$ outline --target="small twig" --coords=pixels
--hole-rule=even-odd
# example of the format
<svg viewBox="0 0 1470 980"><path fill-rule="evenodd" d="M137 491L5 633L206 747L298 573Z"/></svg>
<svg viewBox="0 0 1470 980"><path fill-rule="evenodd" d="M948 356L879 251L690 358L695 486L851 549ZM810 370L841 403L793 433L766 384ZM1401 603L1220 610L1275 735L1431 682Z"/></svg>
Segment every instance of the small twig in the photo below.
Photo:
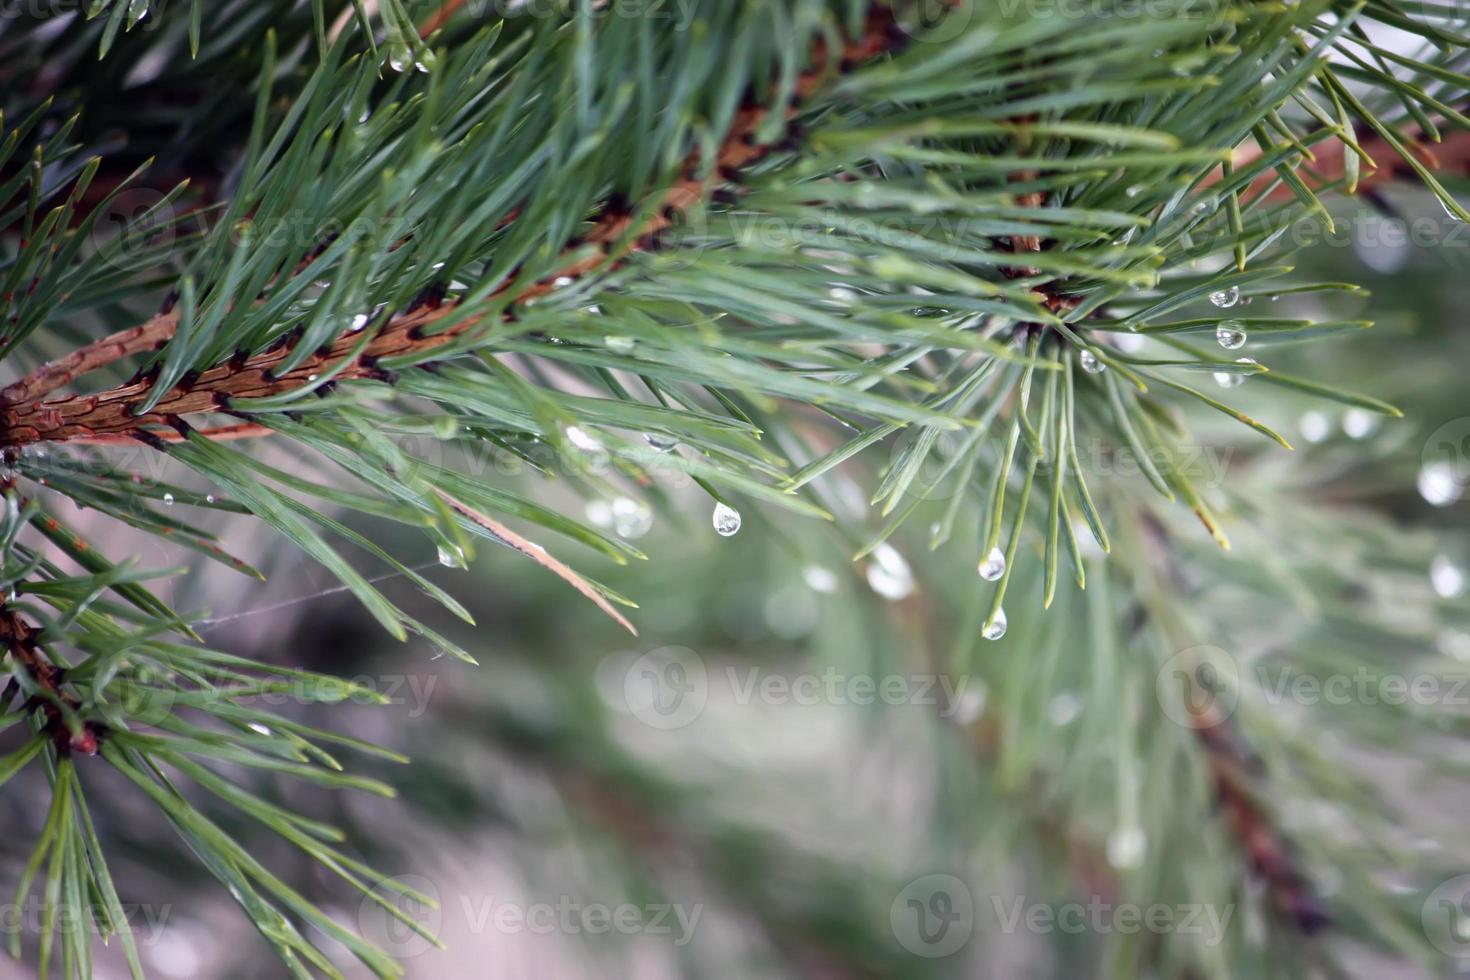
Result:
<svg viewBox="0 0 1470 980"><path fill-rule="evenodd" d="M90 756L96 754L98 737L103 733L102 725L92 722L85 722L78 732L71 731L60 704L75 712L82 704L77 697L63 688L64 672L44 656L35 638L35 630L14 610L0 604L0 646L27 674L43 694L32 696L27 702L27 709L41 708L46 717L44 729L60 752L68 754L74 752Z"/></svg>

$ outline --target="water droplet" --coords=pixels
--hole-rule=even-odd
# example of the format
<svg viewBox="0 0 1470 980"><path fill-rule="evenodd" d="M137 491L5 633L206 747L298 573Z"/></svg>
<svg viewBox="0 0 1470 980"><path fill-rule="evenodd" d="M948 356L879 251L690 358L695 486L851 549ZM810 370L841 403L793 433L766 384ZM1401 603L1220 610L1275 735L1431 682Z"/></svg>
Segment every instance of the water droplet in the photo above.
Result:
<svg viewBox="0 0 1470 980"><path fill-rule="evenodd" d="M951 706L950 716L957 724L964 725L972 724L983 716L988 701L988 693L982 682L974 681L960 693Z"/></svg>
<svg viewBox="0 0 1470 980"><path fill-rule="evenodd" d="M852 305L857 298L856 292L848 288L842 287L835 287L830 289L828 294L831 300L839 305L848 306Z"/></svg>
<svg viewBox="0 0 1470 980"><path fill-rule="evenodd" d="M1240 297L1239 288L1231 285L1228 289L1212 292L1209 297L1211 303L1217 307L1226 308L1233 306L1238 302Z"/></svg>
<svg viewBox="0 0 1470 980"><path fill-rule="evenodd" d="M1237 387L1244 383L1247 375L1243 373L1231 372L1214 372L1213 377L1219 387L1230 389ZM1253 364L1258 363L1253 359L1248 357L1236 358L1236 363L1243 364Z"/></svg>
<svg viewBox="0 0 1470 980"><path fill-rule="evenodd" d="M1441 554L1434 558L1430 566L1430 579L1436 594L1443 598L1450 599L1457 598L1466 591L1466 573L1454 563L1448 556Z"/></svg>
<svg viewBox="0 0 1470 980"><path fill-rule="evenodd" d="M319 376L316 372L308 375L307 380L309 382L313 382L317 380Z"/></svg>
<svg viewBox="0 0 1470 980"><path fill-rule="evenodd" d="M1107 842L1107 857L1109 865L1119 870L1129 870L1139 867L1142 863L1147 847L1147 837L1144 831L1135 825L1116 828L1109 836Z"/></svg>
<svg viewBox="0 0 1470 980"><path fill-rule="evenodd" d="M456 545L447 546L440 543L437 549L437 558L440 565L445 567L460 568L465 567L465 557L463 549Z"/></svg>
<svg viewBox="0 0 1470 980"><path fill-rule="evenodd" d="M1064 727L1072 723L1080 716L1082 709L1082 700L1076 695L1069 692L1063 692L1053 697L1048 707L1048 719L1055 727Z"/></svg>
<svg viewBox="0 0 1470 980"><path fill-rule="evenodd" d="M994 616L982 629L982 634L985 639L993 641L998 640L1005 635L1009 623L1004 609L998 609Z"/></svg>
<svg viewBox="0 0 1470 980"><path fill-rule="evenodd" d="M1319 443L1326 439L1330 433L1331 423L1327 415L1322 412L1314 410L1303 414L1298 422L1298 427L1305 440L1310 443Z"/></svg>
<svg viewBox="0 0 1470 980"><path fill-rule="evenodd" d="M1462 220L1458 214L1454 211L1453 211L1448 203L1441 198L1439 202L1443 211L1452 221L1459 222Z"/></svg>
<svg viewBox="0 0 1470 980"><path fill-rule="evenodd" d="M981 578L987 581L997 581L1002 577L1006 569L1006 560L1004 555L998 547L993 547L985 557L978 565L978 572Z"/></svg>
<svg viewBox="0 0 1470 980"><path fill-rule="evenodd" d="M552 282L552 285L557 288L562 288L571 285L574 281L571 276L562 275L554 278Z"/></svg>
<svg viewBox="0 0 1470 980"><path fill-rule="evenodd" d="M216 496L212 494L208 494L205 499L207 503L212 504L217 502Z"/></svg>
<svg viewBox="0 0 1470 980"><path fill-rule="evenodd" d="M651 448L660 453L668 453L673 451L678 445L677 440L661 434L647 433L644 437L645 441Z"/></svg>
<svg viewBox="0 0 1470 980"><path fill-rule="evenodd" d="M1089 373L1099 374L1106 370L1106 365L1099 360L1093 352L1084 348L1079 350L1079 362L1083 370Z"/></svg>
<svg viewBox="0 0 1470 980"><path fill-rule="evenodd" d="M873 591L884 598L895 601L905 598L914 591L914 581L911 569L906 560L890 545L885 542L876 547L872 554L873 561L866 567L866 578Z"/></svg>
<svg viewBox="0 0 1470 980"><path fill-rule="evenodd" d="M607 528L612 526L613 520L612 504L605 500L591 500L585 506L585 513L589 523L600 528Z"/></svg>
<svg viewBox="0 0 1470 980"><path fill-rule="evenodd" d="M1420 494L1430 505L1442 507L1450 505L1461 497L1464 487L1458 478L1454 465L1445 461L1438 461L1427 464L1420 470L1417 481L1417 487Z"/></svg>
<svg viewBox="0 0 1470 980"><path fill-rule="evenodd" d="M604 344L608 350L618 353L630 353L635 349L636 343L635 338L616 335L611 335L604 338Z"/></svg>
<svg viewBox="0 0 1470 980"><path fill-rule="evenodd" d="M1114 344L1122 353L1137 353L1144 346L1144 338L1139 334L1128 332L1114 335Z"/></svg>
<svg viewBox="0 0 1470 980"><path fill-rule="evenodd" d="M267 726L258 722L249 722L248 727L253 731L264 736L269 736L273 734L272 730Z"/></svg>
<svg viewBox="0 0 1470 980"><path fill-rule="evenodd" d="M175 496L171 493L165 493L162 498L163 505L170 506L175 503Z"/></svg>
<svg viewBox="0 0 1470 980"><path fill-rule="evenodd" d="M1222 321L1217 327L1216 338L1219 346L1226 350L1238 350L1247 343L1247 332L1237 321Z"/></svg>
<svg viewBox="0 0 1470 980"><path fill-rule="evenodd" d="M403 72L406 68L409 62L409 56L407 50L400 47L395 47L390 53L388 59L388 64L391 69L396 72Z"/></svg>
<svg viewBox="0 0 1470 980"><path fill-rule="evenodd" d="M652 527L653 517L651 509L644 503L625 497L620 497L613 500L611 508L615 531L619 536L629 540L637 539L646 535Z"/></svg>
<svg viewBox="0 0 1470 980"><path fill-rule="evenodd" d="M838 584L838 579L835 573L821 566L812 565L806 567L803 571L803 578L809 588L819 593L828 594L835 592Z"/></svg>
<svg viewBox="0 0 1470 980"><path fill-rule="evenodd" d="M358 332L365 328L370 319L367 314L357 314L351 320L349 326L349 332Z"/></svg>
<svg viewBox="0 0 1470 980"><path fill-rule="evenodd" d="M743 523L741 513L723 503L718 503L714 508L712 518L713 527L719 535L727 537L732 536L740 530Z"/></svg>
<svg viewBox="0 0 1470 980"><path fill-rule="evenodd" d="M1342 429L1351 439L1360 440L1366 438L1378 429L1379 417L1375 414L1359 408L1353 408L1345 412L1342 421Z"/></svg>
<svg viewBox="0 0 1470 980"><path fill-rule="evenodd" d="M593 436L578 426L570 425L564 429L564 436L574 447L588 453L596 453L604 449L602 444Z"/></svg>
<svg viewBox="0 0 1470 980"><path fill-rule="evenodd" d="M427 73L430 71L430 67L429 63L421 59L419 59L414 61L414 66L417 71L423 73Z"/></svg>
<svg viewBox="0 0 1470 980"><path fill-rule="evenodd" d="M1470 662L1470 632L1451 629L1443 629L1436 635L1436 647L1443 655L1462 662Z"/></svg>

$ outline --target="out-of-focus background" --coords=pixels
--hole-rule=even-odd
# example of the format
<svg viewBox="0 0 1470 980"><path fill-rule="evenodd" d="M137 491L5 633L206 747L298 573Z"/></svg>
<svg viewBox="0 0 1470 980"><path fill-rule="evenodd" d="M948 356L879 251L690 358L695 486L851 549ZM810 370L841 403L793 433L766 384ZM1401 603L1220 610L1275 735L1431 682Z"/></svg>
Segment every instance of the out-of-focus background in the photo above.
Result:
<svg viewBox="0 0 1470 980"><path fill-rule="evenodd" d="M1008 637L992 644L977 635L983 593L972 546L979 500L961 506L955 543L929 552L926 529L947 502L928 504L886 551L853 563L860 540L819 522L746 507L738 534L719 536L698 487L672 487L669 508L651 510L636 493L584 501L558 482L481 461L484 477L571 509L633 541L649 558L618 567L560 545L563 556L638 603L631 637L548 573L508 551L484 547L466 569L424 553L418 561L473 612L477 627L456 623L400 579L381 586L476 655L478 668L387 637L318 569L244 521L226 535L257 536L264 587L206 566L170 586L177 608L206 610L204 636L219 649L350 677L386 696L389 705L279 706L282 711L406 753L409 766L352 757L357 767L398 787L397 801L258 778L262 794L344 828L367 861L438 899L438 909L410 907L449 947L435 950L274 839L243 823L225 825L304 894L394 953L414 978L1128 976L1137 964L1227 947L1241 976L1283 928L1226 826L1179 826L1181 815L1211 812L1208 781L1180 773L1188 736L1165 716L1156 690L1168 658L1129 639L1137 587L1094 553L1088 593L1071 588L1043 615L1032 577L1013 582ZM1470 232L1423 194L1393 192L1341 210L1339 230L1294 259L1323 278L1361 282L1372 294L1304 294L1254 302L1296 314L1378 320L1372 332L1256 355L1282 370L1328 378L1400 404L1403 421L1247 386L1234 399L1293 438L1295 454L1263 447L1234 426L1191 415L1212 492L1226 494L1236 554L1223 557L1185 520L1171 539L1181 569L1170 600L1210 608L1211 640L1245 665L1295 658L1303 667L1362 644L1410 679L1426 663L1442 678L1470 670L1464 580L1470 557L1462 442L1470 432ZM1464 762L1462 742L1397 744L1370 687L1351 686L1342 704L1270 687L1258 673L1250 719L1303 753L1267 758L1283 822L1332 925L1305 942L1338 943L1352 968L1382 976L1432 976L1469 964L1464 937L1437 935L1423 908L1463 868L1463 791L1429 777ZM123 787L94 803L148 969L158 977L266 978L285 973L220 887L180 854L156 811ZM1431 958L1410 964L1351 937L1374 903L1396 908ZM5 880L14 880L42 817L18 780L3 793ZM1288 596L1271 563L1293 564L1307 548L1330 573L1319 596ZM841 512L864 514L872 472L856 463L820 488ZM1364 848L1381 831L1397 842L1372 860L1337 863L1335 846ZM1129 903L1170 917L1160 928L1128 928L1117 909ZM384 548L410 556L422 540L371 528ZM1341 626L1344 608L1382 625L1382 634ZM1446 685L1429 710L1464 716ZM1360 777L1400 816L1356 796ZM162 565L190 561L183 551L141 555ZM124 975L105 955L98 976Z"/></svg>

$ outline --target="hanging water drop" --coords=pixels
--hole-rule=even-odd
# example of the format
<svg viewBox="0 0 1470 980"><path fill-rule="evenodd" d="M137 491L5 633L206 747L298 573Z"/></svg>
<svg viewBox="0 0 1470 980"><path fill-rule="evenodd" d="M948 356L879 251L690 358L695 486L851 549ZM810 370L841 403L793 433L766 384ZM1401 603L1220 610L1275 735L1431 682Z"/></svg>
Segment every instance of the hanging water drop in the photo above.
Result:
<svg viewBox="0 0 1470 980"><path fill-rule="evenodd" d="M1114 335L1113 342L1119 351L1130 354L1139 352L1144 344L1144 337L1138 333L1127 332Z"/></svg>
<svg viewBox="0 0 1470 980"><path fill-rule="evenodd" d="M1331 423L1327 415L1319 411L1313 410L1303 414L1298 422L1298 427L1306 441L1313 444L1321 442L1327 438L1331 430Z"/></svg>
<svg viewBox="0 0 1470 980"><path fill-rule="evenodd" d="M866 578L873 591L884 598L895 601L905 598L914 591L914 581L911 569L906 560L890 545L885 542L877 546L872 553L873 560L866 568Z"/></svg>
<svg viewBox="0 0 1470 980"><path fill-rule="evenodd" d="M607 500L591 500L585 506L585 514L589 522L594 526L601 528L609 528L613 522L613 515L612 506Z"/></svg>
<svg viewBox="0 0 1470 980"><path fill-rule="evenodd" d="M1004 575L1007 563L1004 555L998 547L993 547L990 551L978 565L978 572L981 578L987 581L997 581Z"/></svg>
<svg viewBox="0 0 1470 980"><path fill-rule="evenodd" d="M1106 365L1091 351L1084 348L1079 351L1079 362L1083 370L1089 373L1095 374L1099 374L1106 370Z"/></svg>
<svg viewBox="0 0 1470 980"><path fill-rule="evenodd" d="M465 563L464 550L456 545L447 546L440 543L437 549L437 559L439 564L444 567L457 568L464 567Z"/></svg>
<svg viewBox="0 0 1470 980"><path fill-rule="evenodd" d="M163 505L170 506L175 503L175 496L171 493L165 493L162 498Z"/></svg>
<svg viewBox="0 0 1470 980"><path fill-rule="evenodd" d="M619 536L629 540L634 540L645 536L651 528L653 520L652 511L647 505L628 497L620 497L613 500L611 508L615 531Z"/></svg>
<svg viewBox="0 0 1470 980"><path fill-rule="evenodd" d="M205 499L208 504L213 504L217 502L216 496L212 494L208 494Z"/></svg>
<svg viewBox="0 0 1470 980"><path fill-rule="evenodd" d="M838 580L836 574L822 566L812 565L806 567L803 571L803 578L807 585L814 591L825 594L830 594L836 591Z"/></svg>
<svg viewBox="0 0 1470 980"><path fill-rule="evenodd" d="M1080 716L1083 705L1081 699L1076 695L1070 692L1063 692L1053 697L1048 707L1048 719L1055 727L1065 727L1073 722Z"/></svg>
<svg viewBox="0 0 1470 980"><path fill-rule="evenodd" d="M993 641L1001 639L1006 633L1008 622L1004 609L998 609L993 618L983 627L982 634L985 639Z"/></svg>
<svg viewBox="0 0 1470 980"><path fill-rule="evenodd" d="M1434 558L1430 566L1430 579L1436 594L1445 599L1454 599L1463 594L1466 588L1466 573L1447 556L1442 554Z"/></svg>
<svg viewBox="0 0 1470 980"><path fill-rule="evenodd" d="M1236 305L1240 298L1239 287L1232 286L1227 289L1212 292L1209 297L1211 303L1220 308L1227 308Z"/></svg>
<svg viewBox="0 0 1470 980"><path fill-rule="evenodd" d="M1424 500L1434 506L1442 507L1450 505L1460 498L1464 490L1464 484L1459 480L1454 465L1445 461L1438 461L1427 464L1420 470L1417 481L1417 488Z"/></svg>
<svg viewBox="0 0 1470 980"><path fill-rule="evenodd" d="M1141 866L1147 847L1147 836L1141 828L1136 826L1126 826L1115 829L1109 836L1107 842L1107 853L1108 863L1117 870L1130 870Z"/></svg>
<svg viewBox="0 0 1470 980"><path fill-rule="evenodd" d="M1343 432L1355 441L1367 438L1378 428L1379 420L1377 415L1360 408L1353 408L1345 412L1342 421Z"/></svg>
<svg viewBox="0 0 1470 980"><path fill-rule="evenodd" d="M1244 383L1247 375L1243 373L1219 371L1214 373L1213 378L1220 387L1230 389L1237 387ZM1257 364L1254 359L1246 357L1236 359L1237 364Z"/></svg>
<svg viewBox="0 0 1470 980"><path fill-rule="evenodd" d="M1237 321L1222 321L1217 327L1216 338L1219 346L1226 350L1237 350L1244 346L1247 341L1247 332Z"/></svg>
<svg viewBox="0 0 1470 980"><path fill-rule="evenodd" d="M668 453L673 451L678 445L677 440L661 434L651 433L647 433L644 437L645 441L651 448L660 453Z"/></svg>
<svg viewBox="0 0 1470 980"><path fill-rule="evenodd" d="M564 435L571 444L580 449L587 451L595 451L603 448L598 440L575 424L565 428Z"/></svg>
<svg viewBox="0 0 1470 980"><path fill-rule="evenodd" d="M742 527L742 516L738 511L723 503L717 503L712 513L712 524L718 534L725 537L734 536Z"/></svg>
<svg viewBox="0 0 1470 980"><path fill-rule="evenodd" d="M1442 199L1438 199L1443 211L1451 221L1458 222L1462 221L1461 217L1450 207L1449 203Z"/></svg>
<svg viewBox="0 0 1470 980"><path fill-rule="evenodd" d="M950 718L959 725L969 725L979 720L984 714L988 698L988 692L983 683L977 681L957 696L950 707Z"/></svg>

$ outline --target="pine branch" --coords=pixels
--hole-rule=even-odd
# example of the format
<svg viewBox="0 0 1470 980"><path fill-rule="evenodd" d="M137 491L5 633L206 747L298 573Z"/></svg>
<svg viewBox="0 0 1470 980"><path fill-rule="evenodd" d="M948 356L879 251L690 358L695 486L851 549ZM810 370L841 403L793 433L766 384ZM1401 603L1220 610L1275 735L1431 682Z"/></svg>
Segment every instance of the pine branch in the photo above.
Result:
<svg viewBox="0 0 1470 980"><path fill-rule="evenodd" d="M194 414L231 411L231 399L284 394L328 378L332 383L365 378L384 380L390 376L378 367L379 360L436 351L484 327L479 315L459 316L450 326L433 333L433 325L460 312L457 304L432 297L392 318L378 331L366 335L350 328L284 375L273 370L296 351L289 340L264 353L223 364L177 386L145 414L133 409L153 388L152 380L141 380L101 393L39 402L35 399L88 373L137 352L161 348L179 328L179 314L170 312L96 342L44 367L0 392L0 446L15 448L38 442L122 438L151 434L150 429ZM608 203L587 234L569 246L559 271L521 288L511 279L490 295L512 294L511 308L501 315L501 323L515 322L514 305L533 301L586 275L610 273L634 254L657 248L657 236L706 199L713 188L737 184L742 171L766 157L778 144L760 141L757 134L771 110L749 104L738 113L716 156L708 178L697 149L685 161L682 178L664 193L653 213L635 225L635 213L618 203ZM830 59L825 40L819 40L784 112L789 118L799 113L801 104L839 72L897 49L905 40L886 4L873 4L861 36L844 44L837 59Z"/></svg>

